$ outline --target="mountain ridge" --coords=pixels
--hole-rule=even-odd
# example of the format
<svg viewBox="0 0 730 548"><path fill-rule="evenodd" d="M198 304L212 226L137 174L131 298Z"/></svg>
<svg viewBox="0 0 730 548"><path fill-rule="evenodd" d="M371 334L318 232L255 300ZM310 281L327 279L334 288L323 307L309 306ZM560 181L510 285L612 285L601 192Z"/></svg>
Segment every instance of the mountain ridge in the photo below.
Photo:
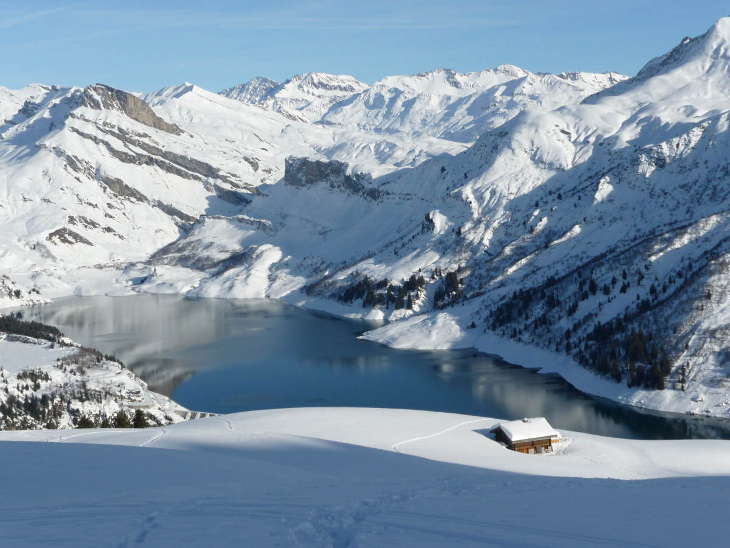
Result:
<svg viewBox="0 0 730 548"><path fill-rule="evenodd" d="M297 75L281 84L259 77L220 92L224 96L284 114L292 119L341 126L355 126L370 132L403 133L416 136L428 135L463 142L473 141L487 128L499 125L527 108L551 109L577 100L628 78L615 72L601 73L568 72L556 74L532 73L514 65L500 65L492 69L466 73L444 68L409 75L388 76L370 85L364 84L349 76L312 73ZM348 89L347 82L357 82L349 86L350 93L321 98L311 103L311 96L317 94L316 86L299 86L302 97L298 97L291 83L308 82L313 74L320 79L345 82L338 89ZM549 103L543 100L551 96Z"/></svg>

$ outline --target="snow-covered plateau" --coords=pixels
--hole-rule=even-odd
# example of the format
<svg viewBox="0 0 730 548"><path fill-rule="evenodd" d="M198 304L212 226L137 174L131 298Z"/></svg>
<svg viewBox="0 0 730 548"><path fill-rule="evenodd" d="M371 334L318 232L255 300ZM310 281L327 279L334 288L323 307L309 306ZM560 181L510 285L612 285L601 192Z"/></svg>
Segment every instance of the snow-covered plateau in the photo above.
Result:
<svg viewBox="0 0 730 548"><path fill-rule="evenodd" d="M0 432L0 458L5 496L0 503L3 546L133 547L142 545L163 546L441 547L446 546L725 546L727 535L727 500L730 493L730 441L710 440L646 441L616 439L563 431L561 447L554 455L526 455L509 451L486 435L496 421L488 418L417 411L339 408L307 408L237 413L150 429Z"/></svg>
<svg viewBox="0 0 730 548"><path fill-rule="evenodd" d="M19 90L0 89L0 305L11 306L73 294L123 294L140 291L226 298L276 298L345 315L389 321L365 337L398 347L433 348L472 346L520 364L557 372L584 391L647 408L730 417L730 279L727 275L730 215L730 18L723 18L700 37L683 39L675 49L651 61L635 76L579 73L535 74L510 65L465 74L443 69L411 76L391 76L369 86L350 76L310 73L279 83L261 77L216 94L187 83L143 95L96 84L82 89L35 85Z"/></svg>

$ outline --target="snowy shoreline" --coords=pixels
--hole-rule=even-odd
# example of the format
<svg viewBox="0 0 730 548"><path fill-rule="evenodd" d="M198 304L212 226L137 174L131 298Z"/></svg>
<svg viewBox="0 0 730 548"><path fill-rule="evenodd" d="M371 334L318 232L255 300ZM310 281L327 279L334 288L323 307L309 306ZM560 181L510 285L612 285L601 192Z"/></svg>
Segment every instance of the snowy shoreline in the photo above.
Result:
<svg viewBox="0 0 730 548"><path fill-rule="evenodd" d="M669 389L659 391L628 387L603 378L583 367L567 356L526 344L510 340L490 332L459 327L458 315L445 312L429 312L392 323L382 317L373 317L373 311L363 314L355 313L349 306L319 298L310 298L300 295L281 298L283 302L309 310L327 313L337 317L383 323L361 334L360 338L393 348L419 350L473 350L487 356L496 358L508 364L534 370L541 374L557 374L564 381L583 394L608 400L614 403L647 412L656 412L664 414L730 420L730 401L725 393L703 392L696 386L685 392Z"/></svg>
<svg viewBox="0 0 730 548"><path fill-rule="evenodd" d="M110 427L131 421L130 414L138 413L140 424L164 425L186 420L192 413L169 398L150 390L145 382L113 357L83 346L66 337L60 337L54 340L43 338L0 332L0 430L35 429L71 429L98 426Z"/></svg>
<svg viewBox="0 0 730 548"><path fill-rule="evenodd" d="M417 315L395 322L388 322L381 313L379 317L371 311L359 313L349 306L322 298L313 298L297 292L275 300L313 312L324 313L341 319L368 321L373 326L359 337L391 348L421 350L447 350L468 349L498 359L508 364L535 370L542 374L557 374L567 383L582 393L642 411L655 412L686 417L691 416L730 420L730 405L722 405L727 398L724 394L700 393L696 388L684 392L668 389L657 391L629 387L602 378L581 366L566 356L525 344L505 339L491 333L484 333L477 329L462 329L459 324L459 316L442 311ZM156 294L148 286L125 291L117 290L105 293L93 291L84 296L100 295L115 296L141 294ZM193 299L211 298L187 295L183 292L160 292ZM59 295L53 301L74 295Z"/></svg>
<svg viewBox="0 0 730 548"><path fill-rule="evenodd" d="M339 318L372 322L374 326L359 337L388 347L407 350L472 350L481 354L498 359L508 364L534 370L542 374L557 374L563 380L581 393L645 412L653 412L684 417L688 416L730 420L730 402L724 404L728 397L724 394L701 393L696 387L685 392L668 389L662 391L633 388L603 378L583 367L567 356L526 344L509 340L494 334L460 327L458 315L445 312L428 312L395 321L388 321L378 309L359 313L351 306L318 297L309 297L300 293L295 293L276 300L304 309L327 314Z"/></svg>
<svg viewBox="0 0 730 548"><path fill-rule="evenodd" d="M670 389L656 390L633 388L603 378L583 367L567 356L526 344L506 339L492 333L460 328L458 319L446 312L438 312L410 318L401 322L386 325L363 334L363 338L396 348L425 350L446 349L473 349L484 354L495 356L507 363L535 370L542 374L557 374L566 382L584 394L610 400L616 403L642 410L688 416L699 416L717 419L730 419L730 403L725 392L695 385L684 391Z"/></svg>

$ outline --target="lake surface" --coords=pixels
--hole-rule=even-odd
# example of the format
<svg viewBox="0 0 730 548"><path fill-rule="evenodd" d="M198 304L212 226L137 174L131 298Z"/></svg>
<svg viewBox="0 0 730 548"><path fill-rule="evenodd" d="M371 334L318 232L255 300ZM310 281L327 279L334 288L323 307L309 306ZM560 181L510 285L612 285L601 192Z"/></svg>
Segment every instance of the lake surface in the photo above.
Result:
<svg viewBox="0 0 730 548"><path fill-rule="evenodd" d="M612 436L659 439L664 438L714 437L730 439L730 421L643 412L582 394L555 375L544 375L471 351L404 351L356 338L372 326L366 322L345 320L300 309L277 301L241 301L206 299L187 299L175 296L140 295L127 297L71 297L20 311L24 319L33 319L59 327L66 334L81 343L115 355L157 390L190 409L222 413L260 409L308 406L359 406L420 409L513 419L528 416L546 416L555 427Z"/></svg>

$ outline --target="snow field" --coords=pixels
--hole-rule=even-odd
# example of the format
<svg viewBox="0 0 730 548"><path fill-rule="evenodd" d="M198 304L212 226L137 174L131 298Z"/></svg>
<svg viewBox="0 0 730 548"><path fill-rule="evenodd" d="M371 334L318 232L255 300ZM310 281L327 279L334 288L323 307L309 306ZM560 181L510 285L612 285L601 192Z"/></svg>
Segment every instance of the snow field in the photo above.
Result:
<svg viewBox="0 0 730 548"><path fill-rule="evenodd" d="M207 546L214 539L217 546L498 546L683 546L696 541L715 547L723 544L725 500L730 492L730 441L632 441L563 432L572 442L563 453L554 455L522 455L508 451L480 433L496 419L402 410L309 408L238 413L153 429L124 431L56 432L4 432L0 434L2 469L10 471L3 484L14 495L0 503L3 541L15 546L177 546Z"/></svg>

